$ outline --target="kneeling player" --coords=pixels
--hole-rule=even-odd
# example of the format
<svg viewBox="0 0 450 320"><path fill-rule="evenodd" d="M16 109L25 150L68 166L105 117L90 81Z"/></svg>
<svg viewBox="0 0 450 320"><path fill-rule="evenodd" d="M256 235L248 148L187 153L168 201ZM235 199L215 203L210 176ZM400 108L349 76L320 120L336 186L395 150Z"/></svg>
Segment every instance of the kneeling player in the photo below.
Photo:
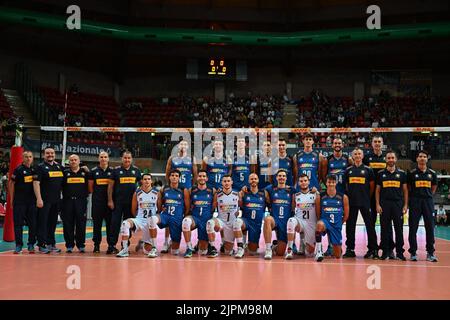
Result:
<svg viewBox="0 0 450 320"><path fill-rule="evenodd" d="M170 236L172 240L171 247L171 251L173 255L178 255L181 238L183 217L187 215L190 205L189 194L188 189L182 189L179 187L180 171L175 169L170 172L169 176L170 184L160 190L158 197L158 210L160 213L150 219L150 235L156 246L157 230L157 225L161 230L169 226ZM158 256L158 252L154 246L148 255L149 258L154 258Z"/></svg>
<svg viewBox="0 0 450 320"><path fill-rule="evenodd" d="M182 225L184 238L186 242L187 248L184 257L188 258L192 257L194 250L191 241L191 231L197 228L198 234L199 246L200 254L207 254L208 240L208 236L206 230L207 221L212 218L213 210L216 206L214 203L214 190L207 187L207 181L208 179L206 170L201 169L198 173L197 182L197 186L190 191L191 215L187 216L183 219Z"/></svg>
<svg viewBox="0 0 450 320"><path fill-rule="evenodd" d="M296 193L293 198L293 206L295 209L295 216L290 218L287 223L287 236L288 240L285 258L289 260L293 258L293 245L295 237L295 232L303 233L308 254L313 254L315 242L315 230L317 221L320 216L320 196L317 192L313 192L309 187L309 179L306 174L302 174L299 178L298 184L301 192ZM304 244L300 243L302 247Z"/></svg>
<svg viewBox="0 0 450 320"><path fill-rule="evenodd" d="M129 257L128 241L130 234L130 230L138 231L142 230L143 234L144 248L147 252L156 245L151 238L149 232L149 220L156 215L158 195L158 191L154 188L152 188L152 178L150 174L144 174L142 177L142 185L134 194L132 200L132 215L137 214L135 218L130 218L124 221L123 222L121 228L122 242L123 248L117 255L117 257Z"/></svg>
<svg viewBox="0 0 450 320"><path fill-rule="evenodd" d="M291 217L293 190L291 187L286 185L287 176L285 170L278 170L276 177L278 183L277 187L269 186L266 189L266 202L270 209L270 215L264 218L264 236L266 247L264 259L268 260L272 260L272 231L275 230L276 232L278 243L276 247L276 255L283 255L286 249L287 237L287 220Z"/></svg>
<svg viewBox="0 0 450 320"><path fill-rule="evenodd" d="M215 232L223 232L225 254L229 254L233 251L234 241L233 225L239 213L239 193L232 190L232 180L231 175L224 175L222 179L222 185L223 189L215 194L214 201L217 205L218 213L218 217L208 220L206 227L210 246L209 245L207 256L211 258L217 257L218 253L215 247Z"/></svg>
<svg viewBox="0 0 450 320"><path fill-rule="evenodd" d="M264 217L266 204L266 195L264 190L260 191L258 188L259 180L257 173L252 173L249 177L250 190L240 192L240 196L239 205L242 209L242 218L237 218L233 225L234 235L236 239L238 248L236 253L235 258L243 258L245 249L244 251L243 231L247 231L249 244L248 245L249 253L256 256L261 232L262 221Z"/></svg>
<svg viewBox="0 0 450 320"><path fill-rule="evenodd" d="M348 197L341 193L337 192L336 187L336 175L328 175L326 182L327 190L321 194L320 207L320 219L317 224L316 229L316 238L315 259L319 262L323 260L323 255L321 241L323 235L328 234L330 241L333 246L333 253L336 258L340 258L342 251L342 224L348 219L349 213L349 206Z"/></svg>

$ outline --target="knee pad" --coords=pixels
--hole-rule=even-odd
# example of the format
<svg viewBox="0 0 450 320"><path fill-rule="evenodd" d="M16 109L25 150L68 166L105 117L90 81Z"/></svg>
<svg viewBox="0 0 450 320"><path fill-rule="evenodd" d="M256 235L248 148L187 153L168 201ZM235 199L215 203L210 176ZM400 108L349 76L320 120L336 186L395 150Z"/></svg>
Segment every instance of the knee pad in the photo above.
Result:
<svg viewBox="0 0 450 320"><path fill-rule="evenodd" d="M209 219L211 220L208 220L206 226L206 230L208 234L216 232L214 230L215 225L215 221L213 219Z"/></svg>
<svg viewBox="0 0 450 320"><path fill-rule="evenodd" d="M233 231L241 231L243 223L243 220L240 218L238 218L234 221L233 226Z"/></svg>
<svg viewBox="0 0 450 320"><path fill-rule="evenodd" d="M191 231L192 220L189 218L185 217L182 222L182 231L184 232Z"/></svg>
<svg viewBox="0 0 450 320"><path fill-rule="evenodd" d="M130 229L131 227L130 223L126 220L122 222L121 231L121 235L124 236L129 236Z"/></svg>
<svg viewBox="0 0 450 320"><path fill-rule="evenodd" d="M287 223L287 233L291 233L289 234L295 233L295 229L298 223L298 221L294 218L289 218L288 222Z"/></svg>
<svg viewBox="0 0 450 320"><path fill-rule="evenodd" d="M157 228L158 218L155 214L154 216L150 216L149 221L149 228L151 229L155 229Z"/></svg>

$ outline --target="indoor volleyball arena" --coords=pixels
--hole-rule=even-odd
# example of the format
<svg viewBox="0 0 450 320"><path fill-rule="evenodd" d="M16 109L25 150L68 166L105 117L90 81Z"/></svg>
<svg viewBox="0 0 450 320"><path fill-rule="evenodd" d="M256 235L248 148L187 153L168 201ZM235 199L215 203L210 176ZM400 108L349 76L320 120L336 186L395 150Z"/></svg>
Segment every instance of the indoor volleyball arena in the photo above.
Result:
<svg viewBox="0 0 450 320"><path fill-rule="evenodd" d="M351 300L450 300L450 112L450 7L448 1L383 1L341 0L301 1L252 0L183 0L77 1L36 0L30 1L0 1L0 300L188 300L202 301Z"/></svg>

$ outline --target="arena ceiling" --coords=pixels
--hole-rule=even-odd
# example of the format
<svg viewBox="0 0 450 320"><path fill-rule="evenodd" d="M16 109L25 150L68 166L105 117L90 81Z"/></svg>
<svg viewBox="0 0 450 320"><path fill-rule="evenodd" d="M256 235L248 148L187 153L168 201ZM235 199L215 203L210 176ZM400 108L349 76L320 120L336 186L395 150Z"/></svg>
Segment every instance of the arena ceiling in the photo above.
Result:
<svg viewBox="0 0 450 320"><path fill-rule="evenodd" d="M278 64L288 73L294 73L297 67L314 65L329 66L348 66L354 68L380 68L395 65L401 67L410 65L429 68L448 68L448 53L450 49L450 39L420 39L403 41L351 44L335 44L296 48L274 48L268 47L205 45L184 43L130 42L90 36L85 34L69 34L59 31L0 22L1 52L9 55L28 57L69 65L106 74L119 81L129 76L138 76L150 70L156 73L168 72L165 62L169 60L174 61L174 68L184 69L185 57L205 57L221 55L233 59L244 59L257 66L263 66L267 63ZM237 30L287 32L306 30L321 30L333 28L349 28L365 25L365 8L371 4L379 4L382 9L382 24L389 24L444 21L450 21L450 6L448 1L434 0L391 1L333 0L310 1L234 0L128 0L79 1L69 0L42 0L24 1L0 0L0 6L62 15L69 4L78 4L82 9L82 17L90 20L133 26L227 30Z"/></svg>

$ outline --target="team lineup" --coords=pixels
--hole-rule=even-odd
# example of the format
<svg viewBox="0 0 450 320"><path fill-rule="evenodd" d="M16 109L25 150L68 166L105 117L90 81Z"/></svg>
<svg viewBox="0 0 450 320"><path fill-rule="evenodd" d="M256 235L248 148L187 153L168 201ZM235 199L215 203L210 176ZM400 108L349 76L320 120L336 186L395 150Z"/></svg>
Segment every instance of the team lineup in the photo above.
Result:
<svg viewBox="0 0 450 320"><path fill-rule="evenodd" d="M203 158L199 169L190 155L187 142L182 140L177 144L178 154L169 158L166 167L167 185L159 189L153 186L152 174L142 172L132 164L131 152L124 152L121 166L110 168L108 153L100 152L98 165L91 170L81 166L78 155L69 156L69 168L64 168L54 161L56 153L50 147L44 151L44 162L33 168L32 152L24 152L24 163L14 171L11 182L17 254L22 251L22 228L25 220L29 228L28 251L32 254L36 241L41 253L61 252L55 245L55 234L58 212L61 212L67 252L72 253L76 246L81 253L85 252L87 196L92 193L92 209L94 253L99 253L102 239L101 228L105 220L108 248L106 253L127 258L130 254L130 238L135 231L142 231L142 238L135 250L141 250L150 258L156 258L161 253L179 254L180 242L186 242L185 258L190 258L197 253L214 259L221 254L241 259L247 255L257 255L261 236L265 239L264 259L271 260L274 254L289 260L296 254L312 257L320 263L325 256L355 258L355 236L358 213L362 215L367 235L367 259L396 259L404 261L403 218L409 210L409 260L418 261L416 236L421 216L425 223L427 260L437 262L434 246L433 194L437 185L436 173L427 166L428 154L420 151L417 157L417 168L407 173L396 166L397 157L394 151L383 152L383 138L375 135L372 140L372 151L367 155L356 147L348 157L343 154L344 142L337 136L332 142L333 153L327 157L314 150L314 136L307 133L302 140L304 148L291 157L286 154L286 140L279 138L277 162L265 161L271 154L270 142L265 142L257 159L248 158L246 138L236 138L236 151L231 162L225 160L223 141L213 141L213 156ZM166 234L162 248L158 252L157 239L158 229ZM375 226L378 213L380 216L381 240L378 244ZM345 222L346 250L342 253L342 231ZM196 228L198 242L195 246L192 242L192 233ZM326 235L329 247L322 251L322 239ZM221 249L216 248L217 233L222 241ZM300 239L298 248L294 245L297 232ZM120 237L122 250L115 248ZM276 240L272 239L275 230Z"/></svg>

